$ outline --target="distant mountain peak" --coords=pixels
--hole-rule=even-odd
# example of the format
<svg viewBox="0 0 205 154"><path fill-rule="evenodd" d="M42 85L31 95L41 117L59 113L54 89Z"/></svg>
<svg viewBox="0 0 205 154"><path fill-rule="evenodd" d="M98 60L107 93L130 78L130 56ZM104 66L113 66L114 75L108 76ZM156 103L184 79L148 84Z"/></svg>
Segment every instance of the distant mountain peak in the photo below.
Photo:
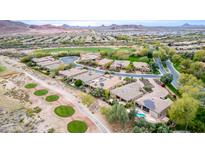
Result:
<svg viewBox="0 0 205 154"><path fill-rule="evenodd" d="M186 27L193 26L188 23L186 23L182 25L182 27Z"/></svg>

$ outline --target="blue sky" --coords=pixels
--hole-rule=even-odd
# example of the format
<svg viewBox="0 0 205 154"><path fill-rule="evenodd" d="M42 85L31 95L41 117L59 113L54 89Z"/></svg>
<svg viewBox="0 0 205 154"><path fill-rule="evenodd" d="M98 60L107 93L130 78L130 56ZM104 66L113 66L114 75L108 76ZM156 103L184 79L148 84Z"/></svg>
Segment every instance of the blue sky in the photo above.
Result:
<svg viewBox="0 0 205 154"><path fill-rule="evenodd" d="M49 24L58 25L67 24L73 26L99 26L103 24L107 26L107 25L116 24L120 25L127 24L140 24L146 26L179 26L185 24L183 23L188 23L194 25L205 25L205 20L19 20L21 21L28 24L40 25Z"/></svg>

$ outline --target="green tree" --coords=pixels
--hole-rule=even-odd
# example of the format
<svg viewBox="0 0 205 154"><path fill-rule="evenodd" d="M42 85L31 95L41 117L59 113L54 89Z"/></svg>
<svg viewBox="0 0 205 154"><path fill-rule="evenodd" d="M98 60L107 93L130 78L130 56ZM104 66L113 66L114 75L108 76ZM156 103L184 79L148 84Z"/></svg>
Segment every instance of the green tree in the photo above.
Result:
<svg viewBox="0 0 205 154"><path fill-rule="evenodd" d="M180 63L182 59L182 57L178 54L174 54L172 57L172 61L175 63Z"/></svg>
<svg viewBox="0 0 205 154"><path fill-rule="evenodd" d="M204 65L202 62L193 62L195 63L191 63L190 67L189 72L194 75L198 78L203 78L201 77L205 76L205 72Z"/></svg>
<svg viewBox="0 0 205 154"><path fill-rule="evenodd" d="M164 74L160 79L160 81L164 83L165 84L170 84L171 83L173 79L173 75L168 73L166 74Z"/></svg>
<svg viewBox="0 0 205 154"><path fill-rule="evenodd" d="M164 123L158 123L160 124L156 124L156 128L155 132L158 133L168 133L172 132L169 126Z"/></svg>
<svg viewBox="0 0 205 154"><path fill-rule="evenodd" d="M183 126L185 126L185 130L187 130L187 128L190 122L195 119L199 104L199 102L195 99L187 94L183 94L182 98L179 99L175 102L173 104L169 110L168 112L171 120L175 122L176 122L176 124Z"/></svg>
<svg viewBox="0 0 205 154"><path fill-rule="evenodd" d="M185 74L181 73L180 75L180 79L179 80L182 85L189 85L195 87L199 87L197 86L203 87L203 82L202 81L197 79L196 77L191 74Z"/></svg>
<svg viewBox="0 0 205 154"><path fill-rule="evenodd" d="M102 97L104 93L104 90L100 88L97 88L92 90L91 89L90 94L93 95L95 97Z"/></svg>
<svg viewBox="0 0 205 154"><path fill-rule="evenodd" d="M167 60L168 58L168 56L165 50L161 48L160 47L159 51L155 51L153 55L154 57L158 57L163 61Z"/></svg>
<svg viewBox="0 0 205 154"><path fill-rule="evenodd" d="M131 63L127 66L126 71L128 72L132 72L136 69L135 68L132 62L129 62Z"/></svg>
<svg viewBox="0 0 205 154"><path fill-rule="evenodd" d="M76 80L74 84L75 84L76 87L79 87L83 85L83 81L81 80Z"/></svg>
<svg viewBox="0 0 205 154"><path fill-rule="evenodd" d="M25 56L21 58L21 62L26 63L26 62L30 62L32 58L32 56Z"/></svg>
<svg viewBox="0 0 205 154"><path fill-rule="evenodd" d="M197 51L194 56L194 60L196 61L200 61L205 62L205 50L200 50L202 51Z"/></svg>
<svg viewBox="0 0 205 154"><path fill-rule="evenodd" d="M133 121L135 120L136 114L136 108L135 103L133 103L129 113L128 116L129 114L129 119Z"/></svg>
<svg viewBox="0 0 205 154"><path fill-rule="evenodd" d="M180 65L182 73L183 72L187 72L187 69L188 71L192 62L193 61L189 59L185 59L183 60L182 61Z"/></svg>
<svg viewBox="0 0 205 154"><path fill-rule="evenodd" d="M197 79L196 77L190 74L183 74L183 72L180 76L179 82L180 80L181 85L179 89L179 91L181 94L185 93L195 98L196 100L197 98L200 102L205 103L205 98L204 100L205 96L204 85L202 81Z"/></svg>
<svg viewBox="0 0 205 154"><path fill-rule="evenodd" d="M148 48L146 47L142 47L144 48L140 50L138 54L141 56L147 56L148 54Z"/></svg>
<svg viewBox="0 0 205 154"><path fill-rule="evenodd" d="M103 92L105 99L109 99L110 97L110 91L108 89L104 90L104 94Z"/></svg>
<svg viewBox="0 0 205 154"><path fill-rule="evenodd" d="M121 126L124 128L126 127L124 126L128 123L129 119L128 113L124 106L118 103L115 103L112 107L110 113L109 112L107 119L108 117L108 119L111 123L114 122L120 122Z"/></svg>

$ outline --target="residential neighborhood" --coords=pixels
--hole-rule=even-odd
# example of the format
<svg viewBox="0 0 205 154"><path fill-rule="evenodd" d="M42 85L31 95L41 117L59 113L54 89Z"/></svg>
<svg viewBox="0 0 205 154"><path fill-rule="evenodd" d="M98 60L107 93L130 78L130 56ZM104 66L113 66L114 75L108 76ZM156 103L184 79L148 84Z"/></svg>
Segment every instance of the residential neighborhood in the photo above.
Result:
<svg viewBox="0 0 205 154"><path fill-rule="evenodd" d="M203 154L205 137L205 25L204 0L124 0L28 0L20 0L16 1L2 0L0 12L0 154L117 154Z"/></svg>
<svg viewBox="0 0 205 154"><path fill-rule="evenodd" d="M205 124L203 117L205 100L204 81L205 70L204 51L203 43L199 43L199 47L196 48L192 47L192 52L187 48L181 52L182 46L198 43L192 39L193 35L197 39L202 41L205 37L200 33L203 29L198 30L198 33L194 34L192 28L182 30L176 27L172 27L168 30L165 26L166 34L158 27L148 27L147 33L142 33L144 26L138 34L135 26L112 25L112 26L82 28L78 27L74 33L66 33L67 29L61 29L61 33L52 34L46 34L31 36L29 29L26 35L21 35L1 36L0 41L0 82L1 97L5 100L0 102L0 115L8 115L0 118L0 132L49 133L128 133L172 133L180 131L189 132L205 132ZM23 42L21 46L13 44L14 46L6 44L6 40L18 40ZM15 24L15 21L4 22L4 24ZM181 32L180 38L173 32ZM58 25L52 28L59 29ZM4 119L9 117L8 122ZM13 127L8 127L10 123ZM14 105L8 102L13 102Z"/></svg>

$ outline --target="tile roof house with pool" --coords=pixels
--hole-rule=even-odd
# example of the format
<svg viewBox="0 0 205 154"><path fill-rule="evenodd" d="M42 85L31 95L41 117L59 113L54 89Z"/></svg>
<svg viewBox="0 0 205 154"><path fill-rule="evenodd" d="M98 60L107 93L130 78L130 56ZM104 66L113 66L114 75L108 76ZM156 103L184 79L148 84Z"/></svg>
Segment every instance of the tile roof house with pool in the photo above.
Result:
<svg viewBox="0 0 205 154"><path fill-rule="evenodd" d="M166 115L166 114L169 107L171 106L172 102L170 99L163 99L155 97L151 97L153 98L141 98L136 101L137 107L139 107L139 108L147 113L148 113L153 117L157 119L161 119L167 116Z"/></svg>
<svg viewBox="0 0 205 154"><path fill-rule="evenodd" d="M143 96L144 92L143 91L140 82L139 84L137 80L136 82L131 83L117 88L112 90L111 89L111 94L121 100L127 102L129 102L139 98L142 96Z"/></svg>
<svg viewBox="0 0 205 154"><path fill-rule="evenodd" d="M114 88L118 86L123 84L124 82L122 77L115 76L106 74L106 75L100 77L90 81L91 82L86 83L92 88L96 88L107 89L109 90Z"/></svg>

